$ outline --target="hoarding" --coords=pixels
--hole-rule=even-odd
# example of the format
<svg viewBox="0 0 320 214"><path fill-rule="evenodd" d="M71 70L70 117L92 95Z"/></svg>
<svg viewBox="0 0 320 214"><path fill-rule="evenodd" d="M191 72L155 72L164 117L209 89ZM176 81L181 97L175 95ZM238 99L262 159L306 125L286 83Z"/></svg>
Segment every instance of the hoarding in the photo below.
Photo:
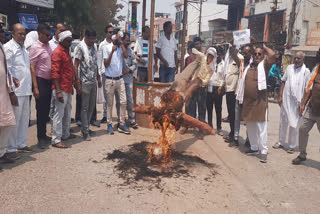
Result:
<svg viewBox="0 0 320 214"><path fill-rule="evenodd" d="M33 5L43 7L50 8L54 8L54 0L18 0L16 1L20 2Z"/></svg>

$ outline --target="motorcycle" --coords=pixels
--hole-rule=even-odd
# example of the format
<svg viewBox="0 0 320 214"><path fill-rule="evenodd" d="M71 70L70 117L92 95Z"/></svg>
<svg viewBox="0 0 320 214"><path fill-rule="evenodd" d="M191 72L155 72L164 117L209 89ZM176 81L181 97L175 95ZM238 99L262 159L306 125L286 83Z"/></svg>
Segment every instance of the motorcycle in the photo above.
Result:
<svg viewBox="0 0 320 214"><path fill-rule="evenodd" d="M279 75L277 75L273 77L268 79L268 85L267 83L268 92L268 96L269 98L273 98L275 102L276 101L277 102L280 95L281 83L281 77L280 79Z"/></svg>

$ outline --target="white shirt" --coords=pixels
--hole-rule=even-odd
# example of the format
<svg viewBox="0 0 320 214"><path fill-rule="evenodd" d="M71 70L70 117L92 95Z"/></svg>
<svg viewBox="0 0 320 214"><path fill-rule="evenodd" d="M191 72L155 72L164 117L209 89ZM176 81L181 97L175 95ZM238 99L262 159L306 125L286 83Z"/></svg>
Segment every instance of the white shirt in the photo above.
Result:
<svg viewBox="0 0 320 214"><path fill-rule="evenodd" d="M212 86L217 86L219 87L224 85L225 78L224 69L224 60L220 60L222 61L218 64L217 65L216 71L214 72L209 81L209 87Z"/></svg>
<svg viewBox="0 0 320 214"><path fill-rule="evenodd" d="M99 44L98 51L98 56L97 54L98 60L98 64L99 74L101 75L105 73L106 69L104 65L103 51L103 47L114 43L111 42L110 44L106 39L104 40Z"/></svg>
<svg viewBox="0 0 320 214"><path fill-rule="evenodd" d="M16 95L19 96L27 96L32 95L32 82L29 57L28 53L25 47L19 44L13 39L12 39L4 45L4 49L6 57L8 70L12 75L12 76L16 78L20 81L20 85L19 87L14 89Z"/></svg>
<svg viewBox="0 0 320 214"><path fill-rule="evenodd" d="M165 35L162 35L159 39L156 46L157 48L161 49L161 52L160 52L162 56L168 63L170 68L174 68L176 67L175 62L175 51L177 51L177 43L175 39L171 34L170 39L169 41ZM163 64L162 62L159 63Z"/></svg>
<svg viewBox="0 0 320 214"><path fill-rule="evenodd" d="M52 50L53 51L58 47L59 43L60 42L56 40L54 36L49 42L50 47Z"/></svg>
<svg viewBox="0 0 320 214"><path fill-rule="evenodd" d="M121 46L120 48L119 46L115 52L113 53L110 65L109 65L106 69L105 75L108 77L118 77L122 75L123 63L123 54ZM112 43L102 47L103 55L103 59L105 59L109 58L109 57L112 52L113 43L112 45Z"/></svg>

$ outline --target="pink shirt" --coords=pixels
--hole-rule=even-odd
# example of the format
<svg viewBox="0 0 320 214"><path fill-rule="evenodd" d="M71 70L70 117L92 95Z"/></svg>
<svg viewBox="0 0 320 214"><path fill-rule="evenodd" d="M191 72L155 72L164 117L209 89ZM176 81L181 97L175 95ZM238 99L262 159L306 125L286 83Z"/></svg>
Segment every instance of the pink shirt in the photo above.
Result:
<svg viewBox="0 0 320 214"><path fill-rule="evenodd" d="M32 64L36 64L36 76L45 79L50 80L51 78L51 61L52 51L49 45L50 44L44 44L38 40L31 46L31 47L29 51L30 63Z"/></svg>

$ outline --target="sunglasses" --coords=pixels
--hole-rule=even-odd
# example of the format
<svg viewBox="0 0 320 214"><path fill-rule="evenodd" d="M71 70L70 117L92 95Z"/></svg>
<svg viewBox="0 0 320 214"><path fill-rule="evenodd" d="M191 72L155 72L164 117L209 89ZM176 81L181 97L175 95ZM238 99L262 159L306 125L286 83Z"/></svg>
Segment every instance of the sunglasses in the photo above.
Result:
<svg viewBox="0 0 320 214"><path fill-rule="evenodd" d="M109 34L111 34L115 31L108 31Z"/></svg>
<svg viewBox="0 0 320 214"><path fill-rule="evenodd" d="M262 53L254 53L254 56L262 56Z"/></svg>

